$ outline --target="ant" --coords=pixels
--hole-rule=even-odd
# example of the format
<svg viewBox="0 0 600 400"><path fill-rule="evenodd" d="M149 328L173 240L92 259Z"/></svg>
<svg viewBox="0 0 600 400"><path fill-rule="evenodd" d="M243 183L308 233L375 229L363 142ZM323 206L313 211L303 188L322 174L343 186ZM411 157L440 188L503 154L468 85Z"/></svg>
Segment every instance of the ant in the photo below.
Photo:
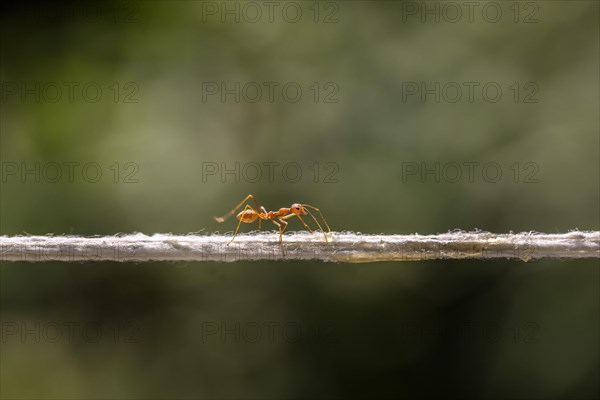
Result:
<svg viewBox="0 0 600 400"><path fill-rule="evenodd" d="M213 217L217 222L222 223L231 216L243 205L251 199L255 202L256 208L249 204L246 204L243 210L235 216L239 221L232 239L226 244L228 245L233 241L239 230L241 223L254 223L258 218L260 231L262 220L271 220L279 229L279 243L282 244L282 235L288 225L287 219L289 219L296 216L309 231L314 232L305 222L300 215L309 215L315 222L323 234L327 244L328 240L327 237L321 225L309 209L313 209L319 213L330 234L331 230L319 209L311 205L294 203L288 208L281 208L277 211L268 211L258 203L251 193L245 199L229 212L222 217ZM275 221L276 218L279 222ZM284 226L282 229L282 223Z"/></svg>

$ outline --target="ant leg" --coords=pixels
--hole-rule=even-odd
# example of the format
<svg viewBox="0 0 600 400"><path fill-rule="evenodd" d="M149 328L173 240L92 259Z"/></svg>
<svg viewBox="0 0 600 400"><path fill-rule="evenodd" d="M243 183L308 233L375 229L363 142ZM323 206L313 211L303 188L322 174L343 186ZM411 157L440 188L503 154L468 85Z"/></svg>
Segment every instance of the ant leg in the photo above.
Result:
<svg viewBox="0 0 600 400"><path fill-rule="evenodd" d="M321 211L317 208L313 206L306 204L304 204L301 206L310 208L318 212L321 218L325 225L328 229L328 232L331 233L331 230ZM319 226L320 228L320 225L316 219L309 210L306 210L311 216ZM321 230L323 231L322 227Z"/></svg>
<svg viewBox="0 0 600 400"><path fill-rule="evenodd" d="M258 209L264 209L264 207L261 207L252 194L249 194L247 197L234 208L229 212L222 217L214 217L215 220L220 223L224 222L227 219L231 216L245 203L250 199L251 199L255 202L257 210Z"/></svg>
<svg viewBox="0 0 600 400"><path fill-rule="evenodd" d="M280 243L282 243L282 236L283 232L287 229L288 225L288 222L283 218L278 218L279 221L284 224L284 226L280 233Z"/></svg>
<svg viewBox="0 0 600 400"><path fill-rule="evenodd" d="M278 226L280 234L280 238L279 242L281 245L282 241L282 234L283 232L281 224L273 220L272 221L273 223Z"/></svg>
<svg viewBox="0 0 600 400"><path fill-rule="evenodd" d="M262 214L267 214L267 212L265 208L263 207L265 206L260 206L260 210ZM261 231L262 218L259 218L259 231Z"/></svg>
<svg viewBox="0 0 600 400"><path fill-rule="evenodd" d="M300 221L301 221L305 228L311 232L313 232L313 231L305 222L300 216L301 215L292 214L290 214L282 218L287 219L294 217L294 216L298 217Z"/></svg>
<svg viewBox="0 0 600 400"><path fill-rule="evenodd" d="M289 214L283 217L282 218L286 220L293 217L298 217L306 229L310 231L310 232L314 232L313 231L305 222L299 215L295 214L291 213L293 214Z"/></svg>
<svg viewBox="0 0 600 400"><path fill-rule="evenodd" d="M227 244L227 246L233 241L238 232L242 222L242 218L240 218L236 229L232 238ZM256 210L253 207L248 204L247 203L243 211L242 210L243 215L242 213L243 216L247 210L250 209L254 211L256 214Z"/></svg>
<svg viewBox="0 0 600 400"><path fill-rule="evenodd" d="M324 236L326 242L328 242L327 236L324 231L322 227L318 221L312 214L308 209L307 211L308 213L313 219L316 223L318 227L321 231ZM331 232L330 229L329 232Z"/></svg>
<svg viewBox="0 0 600 400"><path fill-rule="evenodd" d="M286 217L288 218L293 216L297 216L298 218L306 228L308 230L311 232L313 232L313 231L305 222L300 215L292 214ZM328 242L328 239L321 226L315 218L315 221L317 224L322 233L323 233L325 241ZM309 213L314 220L314 218L310 212Z"/></svg>
<svg viewBox="0 0 600 400"><path fill-rule="evenodd" d="M284 256L285 258L285 252L284 247L282 241L282 237L283 231L280 223L279 223L274 220L272 220L273 223L278 226L280 233L280 237L279 242L281 249L283 258ZM278 219L282 222L285 222L283 221L280 220L282 219ZM287 226L287 222L284 223L286 223L286 228Z"/></svg>
<svg viewBox="0 0 600 400"><path fill-rule="evenodd" d="M323 229L311 213L307 210L309 214L314 219L318 226L324 236L325 242L328 243L328 239ZM300 219L304 224L304 222L300 216L297 217Z"/></svg>

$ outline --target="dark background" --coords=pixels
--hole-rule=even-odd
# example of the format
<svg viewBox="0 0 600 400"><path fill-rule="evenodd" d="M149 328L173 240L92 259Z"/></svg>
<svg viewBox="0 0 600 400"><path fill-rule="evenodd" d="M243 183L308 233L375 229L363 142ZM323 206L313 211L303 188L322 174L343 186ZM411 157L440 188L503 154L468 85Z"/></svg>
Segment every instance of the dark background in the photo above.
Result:
<svg viewBox="0 0 600 400"><path fill-rule="evenodd" d="M320 206L333 230L373 233L428 234L457 229L499 232L600 230L599 191L599 3L595 1L479 2L471 14L463 2L277 2L271 19L263 2L147 2L3 4L1 20L1 155L0 233L103 235L132 232L212 233L233 231L234 219L221 226L214 221L251 192L269 210L300 202ZM2 338L0 356L1 398L145 399L182 398L409 398L588 399L599 397L599 260L522 262L469 260L351 265L296 262L216 263L3 263L0 270ZM285 85L303 90L297 101L281 90ZM235 94L209 94L222 83ZM272 101L264 82L276 82ZM239 23L234 14L219 15L223 9L239 10ZM265 91L254 102L256 85ZM277 163L272 178L266 163Z"/></svg>

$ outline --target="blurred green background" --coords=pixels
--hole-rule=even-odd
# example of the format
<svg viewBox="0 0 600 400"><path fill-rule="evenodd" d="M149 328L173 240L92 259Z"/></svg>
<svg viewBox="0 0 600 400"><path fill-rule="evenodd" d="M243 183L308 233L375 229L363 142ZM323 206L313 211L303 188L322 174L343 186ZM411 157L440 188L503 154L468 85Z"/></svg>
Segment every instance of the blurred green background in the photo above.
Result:
<svg viewBox="0 0 600 400"><path fill-rule="evenodd" d="M428 234L457 229L482 229L494 232L600 230L599 5L597 1L479 2L472 7L460 2L178 2L174 1L2 4L1 28L1 156L0 234L77 234L231 232L236 222L219 225L211 217L223 214L250 192L269 210L300 202L320 206L333 230L371 233ZM231 264L3 263L0 272L2 336L0 359L1 398L249 398L448 397L485 398L588 399L600 396L599 264L593 261L451 261L357 265L264 262Z"/></svg>

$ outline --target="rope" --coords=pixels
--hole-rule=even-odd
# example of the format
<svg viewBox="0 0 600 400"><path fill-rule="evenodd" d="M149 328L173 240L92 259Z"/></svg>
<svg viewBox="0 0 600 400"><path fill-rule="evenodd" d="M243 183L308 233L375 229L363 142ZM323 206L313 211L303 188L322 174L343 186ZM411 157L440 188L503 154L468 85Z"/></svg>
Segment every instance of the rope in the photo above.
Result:
<svg viewBox="0 0 600 400"><path fill-rule="evenodd" d="M371 235L348 232L331 232L328 244L321 233L291 232L284 234L282 246L278 242L278 232L254 232L238 235L230 245L231 235L188 235L156 234L149 236L140 233L99 237L61 236L0 236L0 262L40 262L51 261L74 262L97 261L130 262L169 261L203 261L226 262L270 260L308 260L328 262L362 263L388 261L410 261L448 259L516 259L524 261L545 258L569 259L600 258L600 232L573 231L561 234L551 234L530 232L522 233L495 234L481 231L470 232L454 231L443 234L427 235Z"/></svg>

